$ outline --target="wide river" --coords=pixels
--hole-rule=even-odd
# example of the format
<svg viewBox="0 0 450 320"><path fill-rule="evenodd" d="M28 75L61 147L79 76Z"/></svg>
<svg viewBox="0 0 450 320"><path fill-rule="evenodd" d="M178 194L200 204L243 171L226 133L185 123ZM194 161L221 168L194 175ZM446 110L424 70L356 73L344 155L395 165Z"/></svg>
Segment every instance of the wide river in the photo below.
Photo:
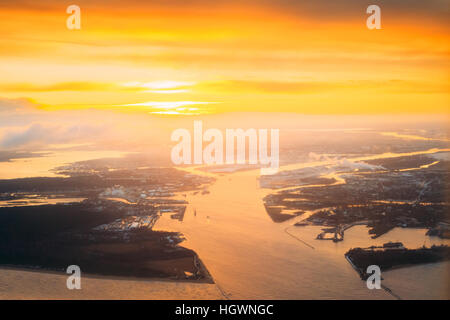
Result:
<svg viewBox="0 0 450 320"><path fill-rule="evenodd" d="M0 269L0 299L44 299L48 298L59 299L219 299L223 298L252 299L395 299L384 290L369 290L343 256L350 247L365 247L390 241L402 241L408 248L450 242L425 236L425 229L395 229L375 240L369 238L366 226L356 226L346 231L344 241L338 243L314 240L321 227L294 227L293 223L304 218L309 214L281 223L273 223L266 212L261 199L272 190L259 188L259 170L234 172L222 175L207 173L196 168L183 169L196 174L212 175L218 180L209 187L210 194L186 194L189 204L183 221L170 219L170 215L163 215L154 228L182 232L188 239L181 244L196 251L214 278L216 285L198 283L127 279L126 280L108 279L104 277L82 277L82 290L66 290L66 275L16 270ZM384 284L402 298L409 299L449 298L449 278L450 262L415 266L386 272L382 274ZM282 171L328 164L328 162L314 162L285 166ZM360 160L407 155L411 154L385 154L355 159ZM413 154L432 154L442 150L433 149ZM22 165L12 161L11 165Z"/></svg>
<svg viewBox="0 0 450 320"><path fill-rule="evenodd" d="M448 241L425 235L426 229L407 229L397 228L374 240L370 238L366 226L356 226L346 231L344 241L338 242L314 240L321 227L296 227L291 225L300 219L275 224L266 213L262 200L265 195L274 191L260 188L259 183L259 170L241 171L221 175L206 173L195 168L184 169L196 174L212 175L218 180L209 187L210 194L188 194L187 199L189 203L184 220L180 222L166 217L161 218L154 228L182 232L188 240L182 244L196 251L211 273L216 283L225 297L239 299L388 299L395 298L383 290L369 290L344 257L344 253L351 247L365 247L384 243L390 241L400 241L411 248L434 244L449 243ZM449 262L417 266L384 272L382 282L402 298L449 298L448 278ZM433 150L404 154L384 154L357 159L360 160L419 154L428 154L448 150ZM326 161L286 166L289 170L327 164Z"/></svg>

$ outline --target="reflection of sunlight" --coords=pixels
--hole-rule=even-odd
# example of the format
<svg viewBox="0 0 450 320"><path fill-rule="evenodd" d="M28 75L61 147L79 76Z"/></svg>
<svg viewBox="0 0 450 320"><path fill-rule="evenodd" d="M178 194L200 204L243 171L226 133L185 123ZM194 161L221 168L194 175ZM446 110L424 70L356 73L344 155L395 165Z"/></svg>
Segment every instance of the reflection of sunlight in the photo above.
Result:
<svg viewBox="0 0 450 320"><path fill-rule="evenodd" d="M173 109L189 105L200 105L213 104L218 102L209 102L187 101L169 101L167 102L147 102L132 104L125 104L120 106L144 106L151 107L159 109Z"/></svg>
<svg viewBox="0 0 450 320"><path fill-rule="evenodd" d="M199 112L192 112L195 111L199 111L199 108L176 108L178 109L167 111L159 111L149 112L153 114L172 115L198 115L202 113L206 113L205 111Z"/></svg>
<svg viewBox="0 0 450 320"><path fill-rule="evenodd" d="M395 132L382 132L379 134L386 136L396 137L397 138L409 140L415 140L434 141L450 141L449 139L445 138L432 138L415 135L409 134L402 134Z"/></svg>
<svg viewBox="0 0 450 320"><path fill-rule="evenodd" d="M149 113L155 114L159 114L174 115L180 115L181 113L177 111L154 111L156 112L151 112Z"/></svg>
<svg viewBox="0 0 450 320"><path fill-rule="evenodd" d="M149 112L152 114L171 115L199 115L200 113L185 112L173 111L153 111L155 112Z"/></svg>
<svg viewBox="0 0 450 320"><path fill-rule="evenodd" d="M149 107L154 110L149 113L155 114L178 115L193 115L204 114L208 113L207 110L194 107L187 107L185 106L200 105L213 104L218 102L209 102L187 101L170 101L168 102L148 102L132 104L126 104L120 106L133 107Z"/></svg>
<svg viewBox="0 0 450 320"><path fill-rule="evenodd" d="M136 87L152 89L157 90L172 89L182 87L195 85L195 82L179 81L155 81L151 82L145 82L147 83L139 82L128 82L124 84L124 86L131 87Z"/></svg>
<svg viewBox="0 0 450 320"><path fill-rule="evenodd" d="M176 90L152 90L146 91L144 92L155 93L164 94L168 94L185 93L190 91L186 89L178 89Z"/></svg>

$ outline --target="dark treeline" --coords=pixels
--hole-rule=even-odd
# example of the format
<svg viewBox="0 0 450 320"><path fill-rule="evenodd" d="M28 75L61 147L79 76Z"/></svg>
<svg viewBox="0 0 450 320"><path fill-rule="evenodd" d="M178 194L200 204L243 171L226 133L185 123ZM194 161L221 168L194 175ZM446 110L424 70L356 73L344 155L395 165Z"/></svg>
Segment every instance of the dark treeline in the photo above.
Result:
<svg viewBox="0 0 450 320"><path fill-rule="evenodd" d="M401 266L406 265L429 263L442 261L450 259L450 247L446 246L434 246L430 248L407 249L375 250L359 248L355 248L348 251L346 255L360 271L361 276L364 276L368 266L373 265L379 266L382 271Z"/></svg>
<svg viewBox="0 0 450 320"><path fill-rule="evenodd" d="M120 211L104 208L100 211L84 203L52 205L0 208L0 264L56 270L61 271L74 264L80 266L83 272L94 274L142 277L184 277L183 269L194 273L198 272L194 262L196 256L194 251L175 245L181 241L178 233L147 230L134 230L118 233L92 230L96 226L112 222L123 215Z"/></svg>
<svg viewBox="0 0 450 320"><path fill-rule="evenodd" d="M0 242L4 242L18 241L22 242L27 241L33 241L45 239L50 239L56 237L63 232L72 231L87 230L101 224L110 222L121 215L112 211L95 212L89 209L82 203L66 205L61 204L55 205L32 206L20 207L8 207L0 208Z"/></svg>

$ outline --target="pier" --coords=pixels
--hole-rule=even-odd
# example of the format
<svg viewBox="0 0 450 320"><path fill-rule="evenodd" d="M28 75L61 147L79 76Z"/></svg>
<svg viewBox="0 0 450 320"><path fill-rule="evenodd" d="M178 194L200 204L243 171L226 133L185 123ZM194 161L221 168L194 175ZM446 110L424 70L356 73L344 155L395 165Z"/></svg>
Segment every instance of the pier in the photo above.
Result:
<svg viewBox="0 0 450 320"><path fill-rule="evenodd" d="M348 229L354 226L359 225L367 225L368 221L366 220L361 220L363 221L358 221L348 224L340 224L333 228L324 229L321 233L317 235L316 239L319 240L331 240L334 242L344 241L344 232ZM334 233L335 234L331 237L327 237L325 236L330 233Z"/></svg>

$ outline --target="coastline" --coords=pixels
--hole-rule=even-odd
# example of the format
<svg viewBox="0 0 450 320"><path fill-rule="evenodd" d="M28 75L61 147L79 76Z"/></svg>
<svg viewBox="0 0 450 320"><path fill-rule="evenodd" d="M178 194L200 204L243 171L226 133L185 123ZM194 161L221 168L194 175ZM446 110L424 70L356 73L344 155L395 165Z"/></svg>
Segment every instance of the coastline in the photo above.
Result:
<svg viewBox="0 0 450 320"><path fill-rule="evenodd" d="M195 281L177 281L169 279L151 278L110 277L87 274L81 277L81 288L77 290L69 290L65 284L69 275L64 273L46 270L33 270L22 268L0 266L0 300L131 300L220 300L224 299L216 284L212 284Z"/></svg>
<svg viewBox="0 0 450 320"><path fill-rule="evenodd" d="M179 283L216 284L208 271L205 266L201 262L201 267L205 273L206 277L202 279L178 279L166 277L147 277L125 276L103 275L99 274L85 273L81 270L81 277L83 278L103 280L135 281L146 282L168 282ZM33 273L39 273L43 274L65 276L71 276L68 274L62 270L60 271L52 269L39 268L15 265L0 265L0 270L6 270L26 272Z"/></svg>

